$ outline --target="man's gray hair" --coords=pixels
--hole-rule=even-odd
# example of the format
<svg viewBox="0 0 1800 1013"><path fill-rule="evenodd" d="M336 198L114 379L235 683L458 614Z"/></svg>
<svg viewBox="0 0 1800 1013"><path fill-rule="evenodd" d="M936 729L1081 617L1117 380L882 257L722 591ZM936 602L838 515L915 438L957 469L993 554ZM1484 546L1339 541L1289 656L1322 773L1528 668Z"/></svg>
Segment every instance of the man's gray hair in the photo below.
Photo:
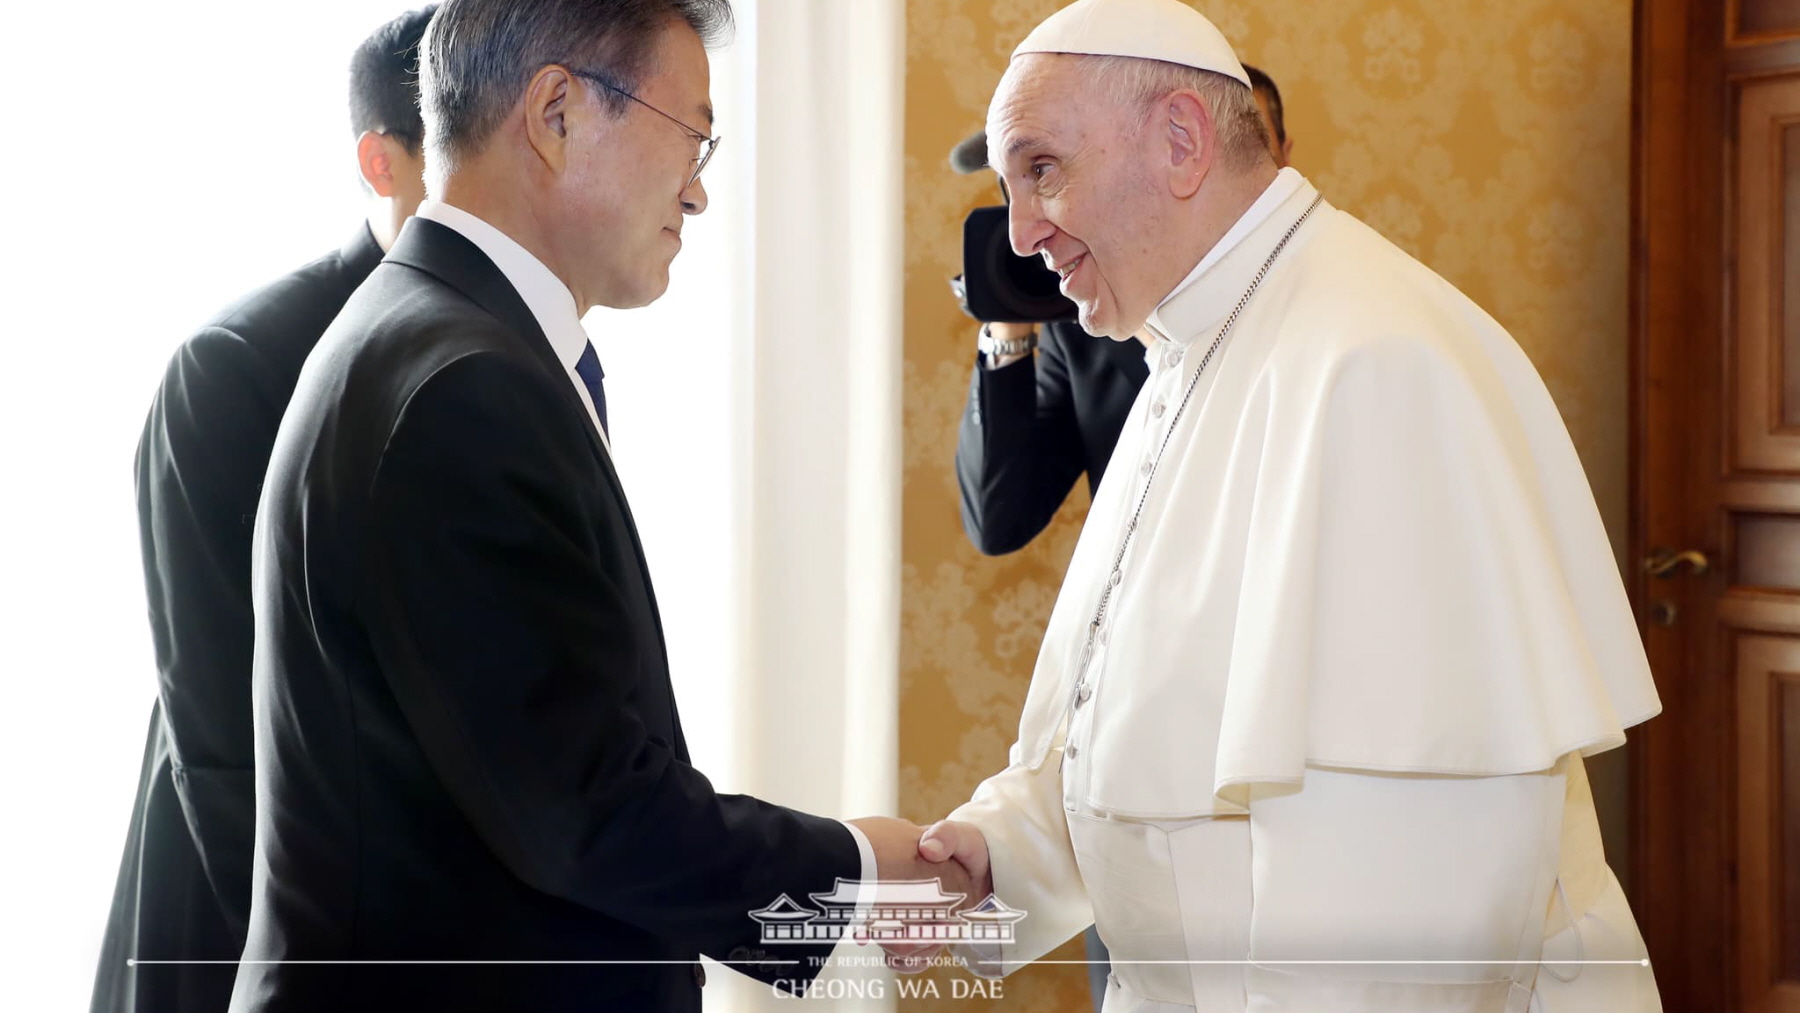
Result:
<svg viewBox="0 0 1800 1013"><path fill-rule="evenodd" d="M1113 56L1082 56L1098 86L1119 105L1139 111L1145 123L1162 100L1176 90L1190 89L1201 95L1214 116L1216 146L1224 163L1233 168L1250 168L1269 155L1269 139L1251 88L1231 76L1158 60Z"/></svg>
<svg viewBox="0 0 1800 1013"><path fill-rule="evenodd" d="M447 171L482 148L503 121L535 72L552 63L602 76L611 86L633 94L654 68L649 65L660 31L672 21L685 21L709 48L720 43L733 27L730 0L446 0L433 17L421 46L420 73L422 111L428 146ZM600 97L615 114L622 113L630 100L603 87Z"/></svg>

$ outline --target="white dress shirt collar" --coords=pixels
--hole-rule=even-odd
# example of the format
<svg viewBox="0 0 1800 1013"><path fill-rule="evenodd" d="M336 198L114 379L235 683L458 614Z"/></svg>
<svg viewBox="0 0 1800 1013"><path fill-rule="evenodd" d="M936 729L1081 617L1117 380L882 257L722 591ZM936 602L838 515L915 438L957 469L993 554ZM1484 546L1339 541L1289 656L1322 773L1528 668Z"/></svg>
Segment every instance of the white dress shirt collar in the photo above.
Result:
<svg viewBox="0 0 1800 1013"><path fill-rule="evenodd" d="M503 232L471 213L438 200L425 200L416 215L453 229L476 245L501 271L519 294L544 332L565 367L572 368L584 351L589 339L581 325L574 299L568 287L536 257Z"/></svg>
<svg viewBox="0 0 1800 1013"><path fill-rule="evenodd" d="M428 199L421 204L415 215L450 228L474 244L497 267L520 296L548 340L559 362L570 376L597 429L606 440L590 395L574 369L589 343L571 291L546 265L512 238L475 215L447 203Z"/></svg>

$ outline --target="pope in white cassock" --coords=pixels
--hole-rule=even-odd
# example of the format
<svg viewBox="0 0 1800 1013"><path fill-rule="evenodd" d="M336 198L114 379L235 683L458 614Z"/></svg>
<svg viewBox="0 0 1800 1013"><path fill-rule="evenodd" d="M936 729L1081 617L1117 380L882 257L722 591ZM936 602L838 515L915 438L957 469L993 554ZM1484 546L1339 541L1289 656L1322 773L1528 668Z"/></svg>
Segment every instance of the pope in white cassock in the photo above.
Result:
<svg viewBox="0 0 1800 1013"><path fill-rule="evenodd" d="M1025 916L1013 945L978 955L1011 971L1095 923L1114 957L1106 1011L1368 1011L1372 1013L1640 1013L1661 1008L1641 938L1603 852L1582 757L1623 744L1624 730L1660 710L1637 630L1578 458L1542 381L1507 332L1459 291L1269 159L1248 80L1228 43L1204 17L1175 0L1081 0L1045 21L1017 49L988 111L990 159L1010 190L1012 245L1058 269L1088 331L1118 340L1145 334L1151 373L1128 419L1049 622L1009 764L921 841L926 858L960 860Z"/></svg>

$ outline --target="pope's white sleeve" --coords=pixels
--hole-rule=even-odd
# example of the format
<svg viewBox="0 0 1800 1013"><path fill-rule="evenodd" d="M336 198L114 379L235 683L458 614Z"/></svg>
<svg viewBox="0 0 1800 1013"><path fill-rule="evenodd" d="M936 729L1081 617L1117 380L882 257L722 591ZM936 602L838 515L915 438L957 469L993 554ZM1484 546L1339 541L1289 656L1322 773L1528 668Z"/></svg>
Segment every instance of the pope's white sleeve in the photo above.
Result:
<svg viewBox="0 0 1800 1013"><path fill-rule="evenodd" d="M1308 766L1303 785L1258 785L1250 797L1253 909L1246 987L1251 1013L1512 1013L1525 1010L1542 943L1548 902L1554 887L1566 780L1561 772L1488 777L1387 774Z"/></svg>
<svg viewBox="0 0 1800 1013"><path fill-rule="evenodd" d="M1017 763L981 783L969 802L959 807L947 818L974 824L986 837L996 900L1025 915L1014 923L1012 944L961 949L964 956L981 963L973 969L988 974L1003 974L1040 957L1085 929L1094 919L1074 855L1061 802L1060 749L1054 749L1036 770Z"/></svg>

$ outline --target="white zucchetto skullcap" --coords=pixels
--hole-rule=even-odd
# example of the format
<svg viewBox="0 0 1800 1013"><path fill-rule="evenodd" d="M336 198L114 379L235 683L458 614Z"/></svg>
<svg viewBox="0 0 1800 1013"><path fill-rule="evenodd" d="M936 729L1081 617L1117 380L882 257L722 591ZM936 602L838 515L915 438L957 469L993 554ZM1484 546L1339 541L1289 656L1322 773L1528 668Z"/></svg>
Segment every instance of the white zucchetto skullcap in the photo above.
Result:
<svg viewBox="0 0 1800 1013"><path fill-rule="evenodd" d="M1250 87L1250 82L1229 42L1207 18L1178 0L1079 0L1047 18L1014 50L1013 58L1032 53L1048 53L1128 57L1162 61L1226 75Z"/></svg>

